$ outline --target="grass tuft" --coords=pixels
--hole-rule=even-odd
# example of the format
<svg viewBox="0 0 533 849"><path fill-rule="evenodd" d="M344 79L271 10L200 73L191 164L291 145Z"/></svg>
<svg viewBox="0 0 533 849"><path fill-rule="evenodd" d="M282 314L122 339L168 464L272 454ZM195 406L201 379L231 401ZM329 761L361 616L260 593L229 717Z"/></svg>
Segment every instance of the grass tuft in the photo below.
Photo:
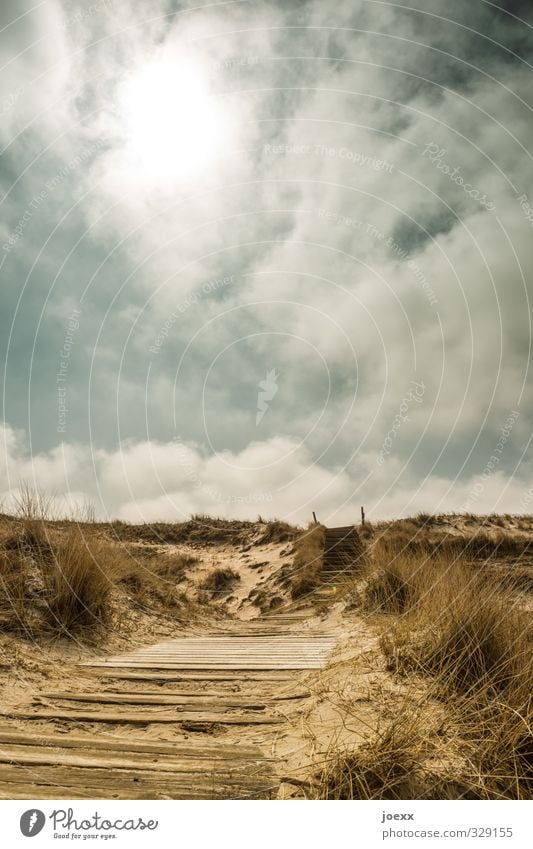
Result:
<svg viewBox="0 0 533 849"><path fill-rule="evenodd" d="M106 546L93 537L86 537L79 529L72 527L65 534L50 536L38 521L32 519L24 522L0 544L0 624L4 630L24 633L29 636L35 636L42 632L55 632L72 634L108 621L110 613L110 594L117 576L117 560Z"/></svg>
<svg viewBox="0 0 533 849"><path fill-rule="evenodd" d="M397 719L389 724L373 738L354 750L335 751L315 777L317 784L317 798L342 800L355 799L365 800L382 799L388 800L412 798L416 795L419 783L418 768L421 758L420 742L415 730L403 719Z"/></svg>
<svg viewBox="0 0 533 849"><path fill-rule="evenodd" d="M325 529L323 525L311 524L296 540L294 546L294 558L292 570L293 576L290 591L292 599L296 600L308 595L319 586L321 579L321 571L323 563L325 539Z"/></svg>
<svg viewBox="0 0 533 849"><path fill-rule="evenodd" d="M219 567L212 570L198 585L200 589L208 592L214 595L222 595L227 594L232 590L236 583L240 582L241 578L238 572L230 567Z"/></svg>

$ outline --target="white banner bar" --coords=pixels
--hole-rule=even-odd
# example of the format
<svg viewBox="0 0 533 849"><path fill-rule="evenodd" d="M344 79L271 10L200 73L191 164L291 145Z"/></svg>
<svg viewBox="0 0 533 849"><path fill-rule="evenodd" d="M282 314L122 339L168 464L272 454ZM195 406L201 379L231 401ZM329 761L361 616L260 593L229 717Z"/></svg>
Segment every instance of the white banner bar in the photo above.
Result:
<svg viewBox="0 0 533 849"><path fill-rule="evenodd" d="M533 846L531 818L533 811L532 802L422 801L393 802L231 801L66 801L0 801L2 828L1 845L6 847L56 847L67 844L127 847L185 847L192 849L278 849L285 846L300 849L325 849L331 847L370 849L374 847L472 847L481 846L529 849Z"/></svg>

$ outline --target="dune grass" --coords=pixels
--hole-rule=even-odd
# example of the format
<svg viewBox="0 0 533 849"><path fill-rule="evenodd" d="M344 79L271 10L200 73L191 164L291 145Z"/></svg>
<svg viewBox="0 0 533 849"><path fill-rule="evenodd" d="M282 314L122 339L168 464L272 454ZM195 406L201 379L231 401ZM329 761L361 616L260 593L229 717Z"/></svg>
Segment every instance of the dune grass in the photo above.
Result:
<svg viewBox="0 0 533 849"><path fill-rule="evenodd" d="M110 594L119 573L117 557L112 555L107 546L93 537L88 537L74 526L61 534L48 534L45 524L35 519L26 519L0 541L0 620L3 630L23 632L33 636L40 632L55 632L71 634L108 622Z"/></svg>
<svg viewBox="0 0 533 849"><path fill-rule="evenodd" d="M323 525L317 524L311 524L296 540L294 544L294 555L290 593L293 600L299 599L311 593L320 583L320 574L323 562L325 538L325 529Z"/></svg>
<svg viewBox="0 0 533 849"><path fill-rule="evenodd" d="M118 543L93 530L71 523L60 529L38 519L23 519L4 528L0 537L0 631L22 634L33 639L54 633L72 637L89 636L103 627L111 625L114 613L120 602L134 605L146 611L156 611L177 618L187 618L193 607L192 601L180 587L188 572L198 561L194 556L175 552L163 553L158 550Z"/></svg>
<svg viewBox="0 0 533 849"><path fill-rule="evenodd" d="M339 800L356 799L366 800L381 799L386 800L412 798L419 795L420 782L420 767L424 756L420 735L410 720L400 716L390 722L355 750L347 748L334 750L329 753L322 766L314 775L314 798Z"/></svg>
<svg viewBox="0 0 533 849"><path fill-rule="evenodd" d="M230 567L216 567L209 572L207 576L199 583L199 589L210 593L214 596L219 596L228 594L232 589L236 583L240 582L241 578L238 572Z"/></svg>
<svg viewBox="0 0 533 849"><path fill-rule="evenodd" d="M401 534L378 540L358 594L358 605L362 612L371 612L383 631L380 643L388 670L405 684L416 683L424 694L418 704L422 714L433 699L446 706L463 756L460 767L437 782L426 766L432 750L428 741L423 753L417 733L402 720L413 708L406 703L385 732L379 733L353 751L334 751L319 773L319 798L504 798L529 799L533 797L533 624L520 596L504 581L497 580L487 567L493 557L503 550L519 559L530 544L507 540L504 532L474 543L460 540L449 546L427 545L423 539L416 547L405 543L405 524ZM419 534L419 526L409 532Z"/></svg>

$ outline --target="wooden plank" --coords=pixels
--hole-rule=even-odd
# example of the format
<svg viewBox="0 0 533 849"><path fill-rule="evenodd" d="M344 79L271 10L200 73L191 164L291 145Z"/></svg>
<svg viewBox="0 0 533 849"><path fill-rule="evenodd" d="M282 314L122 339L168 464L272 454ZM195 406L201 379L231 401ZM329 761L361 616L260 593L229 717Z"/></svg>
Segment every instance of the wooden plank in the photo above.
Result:
<svg viewBox="0 0 533 849"><path fill-rule="evenodd" d="M150 656L163 655L211 657L234 657L238 656L257 657L290 657L310 653L320 655L327 653L335 646L335 640L326 645L311 644L294 647L277 647L269 646L260 648L244 647L221 647L207 648L194 646L160 647L133 652L123 655L113 655L111 659L123 657Z"/></svg>
<svg viewBox="0 0 533 849"><path fill-rule="evenodd" d="M305 660L309 658L316 660L327 656L327 652L307 652L303 651L294 654L284 655L273 653L265 653L260 655L256 653L211 653L207 655L201 653L197 655L193 653L184 652L178 653L167 652L163 653L151 653L134 655L126 659L131 660L175 660L179 661L183 660L188 662L197 661L204 663L213 662L220 663L226 660L235 662L243 660L251 662L265 662L270 660L280 662L298 660ZM117 658L118 661L123 658Z"/></svg>
<svg viewBox="0 0 533 849"><path fill-rule="evenodd" d="M208 672L214 672L222 669L247 672L256 672L262 669L268 672L272 672L279 669L291 669L295 670L316 669L320 669L325 664L321 661L315 661L307 663L283 663L279 664L267 663L263 664L247 662L228 664L221 664L207 663L204 665L196 661L188 664L184 663L164 661L132 661L127 666L132 669L146 669L187 670L199 672L203 671ZM113 669L114 665L121 668L125 666L124 662L115 664L111 663L106 665L108 669Z"/></svg>
<svg viewBox="0 0 533 849"><path fill-rule="evenodd" d="M281 717L258 715L257 713L241 714L220 713L199 711L190 713L174 711L145 713L141 711L137 712L119 712L101 711L56 709L12 710L0 709L0 716L22 719L44 719L117 723L128 724L151 724L170 723L197 722L218 724L247 725L279 724L284 721Z"/></svg>
<svg viewBox="0 0 533 849"><path fill-rule="evenodd" d="M253 646L254 645L280 644L283 645L292 644L297 645L311 641L326 640L335 640L335 634L321 632L310 637L306 634L297 636L293 635L286 637L282 635L261 636L248 634L244 636L229 634L222 634L215 636L198 636L178 637L167 640L161 640L156 643L149 644L150 646L169 645L232 645L236 643Z"/></svg>
<svg viewBox="0 0 533 849"><path fill-rule="evenodd" d="M277 657L282 658L300 656L311 654L318 656L324 655L334 647L335 643L325 646L318 646L311 644L307 646L300 646L293 649L289 647L280 648L268 647L260 650L256 649L223 647L225 648L206 649L199 647L156 648L151 650L140 651L124 655L113 656L113 658L132 657L169 656L187 657L196 656L201 658L212 657L216 658L249 657Z"/></svg>
<svg viewBox="0 0 533 849"><path fill-rule="evenodd" d="M0 781L0 800L71 800L101 800L108 799L120 801L125 800L146 800L146 795L145 791L133 790L119 792L115 790L111 793L109 788L97 787L92 788L90 792L84 794L79 787L60 787L19 782L4 782ZM190 792L179 796L180 801L197 801L207 798L202 792L195 795L191 788ZM162 793L155 792L151 798L158 799L173 799L178 798ZM253 796L247 798L257 798Z"/></svg>
<svg viewBox="0 0 533 849"><path fill-rule="evenodd" d="M150 652L186 652L201 653L210 652L220 654L228 654L232 655L237 652L265 654L274 652L284 654L291 654L297 652L312 650L317 651L326 651L335 645L335 640L322 641L306 640L293 645L282 642L278 644L268 643L269 644L248 645L236 640L235 645L221 644L214 645L193 643L189 645L185 643L148 647L144 647L133 652L128 652L127 655Z"/></svg>
<svg viewBox="0 0 533 849"><path fill-rule="evenodd" d="M80 788L61 788L59 793L55 787L55 792L47 785L38 785L29 783L9 781L10 782L4 782L0 780L0 800L60 799L65 798L76 800L82 800L95 798L102 799L106 798L121 799L129 798L142 799L144 795L140 794L128 796L120 795L110 795L109 791L102 788L96 788L90 793L83 793ZM64 791L68 789L69 793Z"/></svg>
<svg viewBox="0 0 533 849"><path fill-rule="evenodd" d="M260 638L255 643L243 638L234 638L230 640L220 640L216 642L202 642L193 640L177 641L149 646L138 647L135 651L163 648L190 650L197 648L214 650L218 649L232 651L243 649L244 650L296 650L300 648L329 646L335 643L335 638L323 638L317 636L292 642L282 638L275 642L270 638L266 639Z"/></svg>
<svg viewBox="0 0 533 849"><path fill-rule="evenodd" d="M158 691L121 691L102 691L97 693L53 691L39 693L35 698L104 703L116 703L168 705L187 705L193 708L209 706L232 707L243 707L256 710L265 708L268 702L274 702L284 700L293 700L305 698L309 693L300 693L284 696L263 697L261 701L237 696L222 692L170 693Z"/></svg>
<svg viewBox="0 0 533 849"><path fill-rule="evenodd" d="M106 660L106 664L123 661L124 665L135 660L168 660L199 661L203 664L210 662L218 664L224 661L235 662L244 660L261 662L270 661L282 662L287 661L304 660L308 658L317 659L326 658L336 645L332 643L331 645L323 648L310 647L298 649L297 651L242 651L238 650L232 651L213 651L173 650L158 650L132 653L127 655L117 655Z"/></svg>
<svg viewBox="0 0 533 849"><path fill-rule="evenodd" d="M107 797L112 798L114 793L127 793L130 789L136 792L143 791L147 794L145 798L153 798L154 791L176 798L233 798L234 794L251 797L259 793L268 791L276 780L250 775L233 777L222 774L186 775L180 776L167 772L150 773L133 770L115 770L79 767L49 766L30 767L9 765L3 765L0 769L0 782L15 782L49 786L52 798L57 798L57 792L62 789L66 792L71 788L88 790L88 797L93 798L92 790L98 788L103 789Z"/></svg>
<svg viewBox="0 0 533 849"><path fill-rule="evenodd" d="M55 700L105 704L175 705L184 708L199 709L204 710L210 708L235 708L240 707L256 711L266 709L266 703L244 699L219 697L211 700L202 699L200 703L192 701L188 697L161 694L127 693L111 693L107 692L95 693L69 693L58 691L39 694L34 698L41 700L53 699Z"/></svg>
<svg viewBox="0 0 533 849"><path fill-rule="evenodd" d="M245 675L238 671L231 670L223 671L216 670L195 672L185 670L181 674L178 669L174 672L160 671L162 672L137 671L132 669L106 668L106 664L94 663L96 664L82 664L85 672L95 677L111 680L160 681L165 683L176 682L200 682L198 681L241 683L261 682L270 683L294 680L294 673L284 670L247 671Z"/></svg>
<svg viewBox="0 0 533 849"><path fill-rule="evenodd" d="M278 646L285 647L291 646L298 647L304 645L313 645L321 643L335 643L335 635L325 635L321 634L311 637L293 637L287 638L283 636L277 637L261 637L239 636L211 638L207 639L195 637L162 641L143 648L175 647L189 648L195 646L214 648L218 646L231 649L242 647L249 648Z"/></svg>
<svg viewBox="0 0 533 849"><path fill-rule="evenodd" d="M213 690L177 691L164 688L166 689L148 690L143 689L134 691L122 690L105 690L103 694L146 695L156 695L167 694L173 696L182 696L188 699L192 699L195 705L205 698L224 699L229 696L233 699L233 693L229 690ZM271 692L261 689L261 701L272 702L303 699L311 696L311 690L302 690L289 693L279 693L278 689ZM242 696L244 702L247 698Z"/></svg>
<svg viewBox="0 0 533 849"><path fill-rule="evenodd" d="M52 748L73 748L119 752L137 752L143 754L161 754L184 758L191 757L195 758L222 759L266 759L258 748L239 744L238 746L221 743L211 745L202 742L201 748L186 745L182 742L155 741L115 737L108 735L80 735L47 733L43 735L40 731L34 734L23 732L0 729L0 743L24 745L35 745L38 740L40 746L48 746Z"/></svg>
<svg viewBox="0 0 533 849"><path fill-rule="evenodd" d="M302 647L292 651L288 649L283 650L267 649L258 651L235 649L214 650L210 651L189 649L160 649L133 653L125 655L112 656L112 660L124 658L131 659L149 657L162 658L166 657L191 658L198 658L203 660L214 659L218 660L235 658L264 659L272 658L283 659L312 656L319 657L325 656L335 645L324 647L318 647L312 646Z"/></svg>
<svg viewBox="0 0 533 849"><path fill-rule="evenodd" d="M25 798L79 798L268 798L276 790L277 782L270 774L269 760L256 748L205 743L206 735L196 736L196 742L144 741L140 731L131 739L103 735L115 725L145 726L163 724L179 734L179 730L208 730L211 725L279 726L287 720L276 713L273 705L309 696L296 685L306 670L320 668L337 643L334 635L318 632L292 633L310 619L309 609L263 620L251 625L239 623L234 631L172 639L125 653L96 658L82 665L88 679L80 692L50 688L34 695L38 707L26 706L0 710L0 716L30 721L29 730L0 729L0 798ZM104 734L49 733L37 727L43 721L66 721L74 733L78 722L98 723ZM128 687L128 681L142 682L145 688ZM176 689L159 689L158 684L177 684ZM97 680L103 680L97 691L88 688ZM111 690L106 687L107 680L117 682ZM255 690L246 694L246 684ZM233 684L239 693L228 691Z"/></svg>
<svg viewBox="0 0 533 849"><path fill-rule="evenodd" d="M20 782L4 782L0 781L0 800L35 800L64 799L83 800L90 799L144 800L148 797L144 789L137 790L138 784L133 784L127 788L115 788L111 791L109 787L92 786L90 790L85 793L77 786L62 786L58 788L57 785L35 784ZM204 789L197 789L189 782L186 787L181 788L179 794L161 792L157 789L150 791L149 797L155 799L203 800L210 799L268 799L276 795L277 783L272 790L267 786L264 791L253 791L247 792L245 786L239 791L220 796L216 793L206 794Z"/></svg>
<svg viewBox="0 0 533 849"><path fill-rule="evenodd" d="M211 664L216 667L220 667L225 668L223 664L227 663L230 668L238 668L245 664L254 667L257 665L262 666L266 664L280 664L287 663L291 664L296 663L301 665L307 662L317 663L322 661L328 656L324 655L308 655L283 658L271 657L267 656L260 658L254 657L240 656L213 658L208 658L174 655L149 655L132 658L129 662L143 663L146 664L172 663L176 664L183 663L190 665L198 664L207 668Z"/></svg>
<svg viewBox="0 0 533 849"><path fill-rule="evenodd" d="M4 764L21 765L50 765L110 769L167 772L182 774L216 772L217 775L235 775L245 772L249 775L251 763L249 760L235 761L230 760L186 759L173 758L148 754L129 755L125 753L99 753L76 749L63 750L34 746L21 746L11 745L0 747L0 775ZM259 765L262 761L258 759L254 764Z"/></svg>
<svg viewBox="0 0 533 849"><path fill-rule="evenodd" d="M122 668L157 669L166 670L214 671L223 670L261 671L259 670L272 671L277 669L296 670L302 671L314 669L320 669L324 664L320 662L307 663L289 662L277 664L267 663L263 664L243 661L239 663L229 664L220 664L210 663L202 664L198 661L187 664L183 662L154 661L147 660L143 661L132 661L124 664L124 661L106 664L107 668L111 669L115 666Z"/></svg>

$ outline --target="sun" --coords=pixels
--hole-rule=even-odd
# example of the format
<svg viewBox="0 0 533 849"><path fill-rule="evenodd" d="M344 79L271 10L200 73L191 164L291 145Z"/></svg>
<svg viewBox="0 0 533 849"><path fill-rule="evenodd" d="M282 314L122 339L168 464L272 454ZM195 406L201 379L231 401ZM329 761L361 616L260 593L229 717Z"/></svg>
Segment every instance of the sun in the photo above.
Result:
<svg viewBox="0 0 533 849"><path fill-rule="evenodd" d="M229 116L222 103L211 90L207 73L200 63L189 57L156 57L142 66L123 83L119 94L121 119L123 126L125 147L131 167L139 174L152 181L167 181L177 177L184 178L196 176L209 167L224 153L229 137Z"/></svg>

